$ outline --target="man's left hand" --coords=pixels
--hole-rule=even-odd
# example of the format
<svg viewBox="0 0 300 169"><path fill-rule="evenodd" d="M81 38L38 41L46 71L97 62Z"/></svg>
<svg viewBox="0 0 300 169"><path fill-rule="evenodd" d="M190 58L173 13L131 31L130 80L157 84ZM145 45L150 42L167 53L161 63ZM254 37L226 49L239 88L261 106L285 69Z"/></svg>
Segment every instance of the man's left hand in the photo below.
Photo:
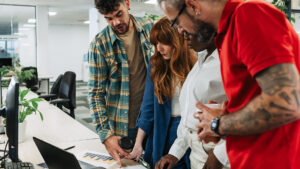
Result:
<svg viewBox="0 0 300 169"><path fill-rule="evenodd" d="M210 151L209 151L207 160L205 164L202 169L221 169L223 168L223 164L221 163L220 162L216 157L213 152L213 150L212 150Z"/></svg>
<svg viewBox="0 0 300 169"><path fill-rule="evenodd" d="M214 133L211 129L211 122L212 120L220 115L225 113L225 101L222 105L221 108L216 109L214 108L210 108L206 106L200 102L198 102L197 101L196 106L199 110L202 110L202 112L198 113L194 113L194 117L199 119L200 122L198 123L196 127L199 128L198 133L199 140L203 140L208 136L220 137L218 135Z"/></svg>

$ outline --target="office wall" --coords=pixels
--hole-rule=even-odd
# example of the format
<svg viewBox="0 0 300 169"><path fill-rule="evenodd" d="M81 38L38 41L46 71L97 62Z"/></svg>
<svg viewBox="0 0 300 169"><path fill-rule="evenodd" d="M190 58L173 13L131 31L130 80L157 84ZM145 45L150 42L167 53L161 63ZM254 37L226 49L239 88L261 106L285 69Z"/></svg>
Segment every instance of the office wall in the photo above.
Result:
<svg viewBox="0 0 300 169"><path fill-rule="evenodd" d="M296 20L295 24L294 22L293 24L295 29L299 36L300 36L300 13L296 13L292 15Z"/></svg>
<svg viewBox="0 0 300 169"><path fill-rule="evenodd" d="M49 62L48 67L49 71L49 75L53 77L54 81L58 75L66 71L70 70L75 72L77 76L76 75L76 80L83 80L83 55L88 52L89 40L89 29L88 25L56 25L50 24L49 27L49 44L48 42L49 48L48 47L49 52L48 59Z"/></svg>
<svg viewBox="0 0 300 169"><path fill-rule="evenodd" d="M18 46L19 46L18 50L19 54L20 63L23 67L32 66L36 66L36 36L34 27L29 29L24 31L20 31L19 29L20 35L18 41Z"/></svg>

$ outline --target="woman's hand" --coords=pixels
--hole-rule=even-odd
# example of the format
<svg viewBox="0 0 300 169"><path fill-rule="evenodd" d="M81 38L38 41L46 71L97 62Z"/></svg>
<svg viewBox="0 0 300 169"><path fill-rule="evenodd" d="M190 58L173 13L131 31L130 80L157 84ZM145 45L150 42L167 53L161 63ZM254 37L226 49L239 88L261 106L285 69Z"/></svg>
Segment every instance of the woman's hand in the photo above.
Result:
<svg viewBox="0 0 300 169"><path fill-rule="evenodd" d="M136 143L131 153L127 156L125 157L128 159L135 159L136 161L141 157L143 150L142 146L137 144Z"/></svg>

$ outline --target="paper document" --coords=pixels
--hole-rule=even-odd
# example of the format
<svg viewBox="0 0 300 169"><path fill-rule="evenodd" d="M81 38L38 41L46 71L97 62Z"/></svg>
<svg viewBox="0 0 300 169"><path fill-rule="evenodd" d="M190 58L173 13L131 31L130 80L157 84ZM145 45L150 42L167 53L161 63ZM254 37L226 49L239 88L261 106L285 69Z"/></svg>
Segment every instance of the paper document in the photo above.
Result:
<svg viewBox="0 0 300 169"><path fill-rule="evenodd" d="M97 167L102 167L107 168L117 163L112 157L106 154L97 152L89 151L84 151L77 154L76 155L77 159L86 163L93 165Z"/></svg>
<svg viewBox="0 0 300 169"><path fill-rule="evenodd" d="M133 166L127 166L120 168L123 169L146 169L144 166L140 165L135 165Z"/></svg>

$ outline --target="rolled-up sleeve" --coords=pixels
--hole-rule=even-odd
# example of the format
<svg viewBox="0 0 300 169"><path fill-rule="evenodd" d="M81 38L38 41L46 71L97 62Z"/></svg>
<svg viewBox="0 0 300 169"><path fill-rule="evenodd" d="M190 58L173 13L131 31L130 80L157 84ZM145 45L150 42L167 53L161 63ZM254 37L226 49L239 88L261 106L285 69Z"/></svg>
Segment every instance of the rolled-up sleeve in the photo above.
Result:
<svg viewBox="0 0 300 169"><path fill-rule="evenodd" d="M181 118L181 120L178 126L177 133L177 137L174 142L169 151L169 155L170 154L174 156L179 160L183 157L189 147L188 140L188 128L183 125L183 118Z"/></svg>

